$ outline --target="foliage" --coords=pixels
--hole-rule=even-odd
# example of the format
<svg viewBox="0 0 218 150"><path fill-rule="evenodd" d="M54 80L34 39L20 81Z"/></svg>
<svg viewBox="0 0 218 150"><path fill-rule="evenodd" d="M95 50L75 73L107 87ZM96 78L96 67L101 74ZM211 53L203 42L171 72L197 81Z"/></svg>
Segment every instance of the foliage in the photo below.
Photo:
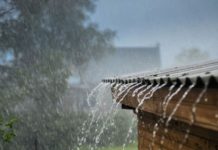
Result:
<svg viewBox="0 0 218 150"><path fill-rule="evenodd" d="M109 31L100 31L92 24L84 25L87 18L87 12L93 11L94 7L93 2L89 0L74 1L74 0L61 1L57 0L44 0L40 1L30 0L25 0L21 1L13 0L8 1L6 0L11 8L16 10L19 15L14 20L11 16L16 14L9 13L7 17L12 19L6 19L0 23L0 29L1 33L0 40L0 49L2 53L6 53L10 51L13 55L13 60L12 65L8 66L8 65L1 66L1 73L7 75L1 80L5 82L0 85L6 87L3 93L10 90L14 92L3 97L5 101L9 99L13 101L20 99L24 100L24 97L33 98L37 101L48 99L53 101L63 94L64 89L66 89L66 78L68 78L70 74L70 66L74 65L78 69L88 61L91 57L98 58L106 51L110 49L111 45L110 43L113 33Z"/></svg>
<svg viewBox="0 0 218 150"><path fill-rule="evenodd" d="M1 0L3 6L0 6L0 89L0 107L1 113L5 116L9 114L14 114L20 121L15 127L17 130L17 138L10 144L3 144L3 149L35 149L39 148L48 149L68 149L75 144L77 135L81 123L81 119L88 115L82 114L77 116L74 114L60 113L59 106L67 88L67 80L72 72L80 70L84 67L91 58L99 59L112 48L112 40L114 33L109 30L100 31L95 24L88 22L88 14L94 11L94 0L67 0L63 1L57 0L24 0L20 1L14 0ZM11 134L7 134L3 137L8 141L13 135L12 131ZM8 55L13 59L6 60ZM8 126L11 130L13 130L12 126ZM70 69L75 67L75 70Z"/></svg>
<svg viewBox="0 0 218 150"><path fill-rule="evenodd" d="M17 138L15 138L12 142L8 144L4 144L4 148L8 150L14 150L15 147L20 150L33 149L33 150L38 149L50 150L50 149L54 150L67 149L76 149L78 142L78 137L81 137L81 130L82 130L81 126L85 121L89 119L88 114L81 112L77 114L71 113L66 114L65 111L60 109L57 114L55 111L52 113L42 115L42 116L35 111L29 111L26 113L21 114L19 121L16 125L17 130L16 133ZM108 123L100 139L100 143L96 146L101 147L117 147L121 146L125 141L129 127L129 121L126 114L121 114L119 113L113 120L114 123ZM96 136L102 128L102 124L103 124L106 118L101 118L98 123L94 123L92 126L86 142L83 146L87 146L92 145L94 148ZM136 136L136 131L133 132L134 136L131 136L132 140L135 140ZM89 127L85 127L86 130ZM87 150L88 148L84 148Z"/></svg>
<svg viewBox="0 0 218 150"><path fill-rule="evenodd" d="M16 120L17 119L13 118L8 121L5 121L1 115L0 117L0 129L1 141L6 142L10 142L15 136L15 132L13 128L14 124L16 121Z"/></svg>
<svg viewBox="0 0 218 150"><path fill-rule="evenodd" d="M52 113L46 114L42 116L38 115L35 115L36 112L29 112L21 115L19 123L15 126L20 130L17 130L17 138L14 139L12 143L3 145L5 146L3 147L8 150L12 150L16 147L18 149L24 150L29 149L37 150L38 149L50 150L51 149L55 150L66 149L74 149L76 145L77 139L77 137L80 132L80 127L82 121L84 121L80 118L86 119L86 115L81 113L76 115L72 113L67 115L62 113L58 114L54 112Z"/></svg>

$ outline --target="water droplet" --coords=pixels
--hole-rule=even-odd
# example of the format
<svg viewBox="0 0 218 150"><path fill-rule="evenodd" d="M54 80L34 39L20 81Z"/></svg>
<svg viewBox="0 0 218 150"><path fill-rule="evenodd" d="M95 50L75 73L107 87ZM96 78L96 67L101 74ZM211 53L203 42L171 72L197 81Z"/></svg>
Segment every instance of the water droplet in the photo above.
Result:
<svg viewBox="0 0 218 150"><path fill-rule="evenodd" d="M168 133L168 129L165 129L164 132L167 133Z"/></svg>

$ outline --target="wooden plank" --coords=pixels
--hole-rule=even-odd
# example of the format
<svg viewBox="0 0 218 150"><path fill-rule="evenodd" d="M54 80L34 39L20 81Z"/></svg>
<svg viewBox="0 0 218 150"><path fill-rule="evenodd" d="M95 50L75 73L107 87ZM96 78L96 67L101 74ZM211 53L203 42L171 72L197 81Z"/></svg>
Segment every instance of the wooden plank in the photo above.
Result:
<svg viewBox="0 0 218 150"><path fill-rule="evenodd" d="M203 96L202 101L201 101L196 105L195 120L193 124L202 127L216 131L218 131L218 94L217 89L208 89L206 93ZM192 108L202 89L193 88L191 91L187 96L182 102L178 109L173 116L173 119L176 119L187 123L191 123L193 117ZM169 92L169 88L163 88L154 93L154 95L149 99L144 101L143 105L140 107L140 111L141 110L155 114L159 116L163 116L163 103L164 99ZM188 88L183 88L178 94L174 96L167 107L166 112L166 116L170 116L176 105L179 100L187 89ZM121 103L125 105L130 107L137 108L137 107L139 103L136 97L138 96L132 97L132 93L134 90L133 88L125 97ZM118 101L121 99L119 98L124 96L125 95L121 95L117 100ZM147 93L145 93L139 98L141 98Z"/></svg>
<svg viewBox="0 0 218 150"><path fill-rule="evenodd" d="M139 137L140 141L139 146L140 144L139 150L143 150L145 146L144 145L144 141L149 141L145 143L149 148L153 150L154 149L161 149L174 150L179 148L179 144L177 141L167 138L171 136L166 136L164 140L164 142L165 143L161 144L161 137L163 137L159 134L157 134L154 140L154 142L153 144L152 137L152 132L148 132L150 131L145 129L147 128L143 128L143 126L139 124L139 133L142 133L138 135L140 136ZM184 149L189 150L193 150L193 149L188 147L184 145Z"/></svg>
<svg viewBox="0 0 218 150"><path fill-rule="evenodd" d="M161 123L158 127L160 128L157 131L156 136L154 139L154 145L152 145L152 143L153 139L152 134L154 130L154 126L155 124L160 118L157 117L143 112L140 112L138 116L139 120L138 124L139 146L139 150L142 150L145 145L143 142L145 141L149 141L149 143L147 142L150 146L150 148L155 149L158 147L160 148L164 148L170 150L179 149L179 144L180 146L183 142L183 145L182 149L189 150L195 149L210 150L216 150L218 146L218 139L208 139L203 137L199 137L196 133L195 128L190 128L190 132L188 135L187 133L183 131L178 129L179 128L175 126L175 123L170 124L169 128L167 128L168 132L166 134L165 130L166 128ZM184 141L183 141L185 136L186 136L189 135L185 143ZM164 142L162 145L161 142L162 136L164 136ZM184 127L187 129L188 127L189 126ZM179 122L176 123L179 124ZM203 130L205 129L200 129Z"/></svg>

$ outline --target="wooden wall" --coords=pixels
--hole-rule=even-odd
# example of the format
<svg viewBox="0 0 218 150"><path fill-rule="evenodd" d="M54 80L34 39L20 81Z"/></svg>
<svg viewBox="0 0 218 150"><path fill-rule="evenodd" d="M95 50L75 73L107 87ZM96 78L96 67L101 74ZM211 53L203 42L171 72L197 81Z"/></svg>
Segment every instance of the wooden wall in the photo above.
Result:
<svg viewBox="0 0 218 150"><path fill-rule="evenodd" d="M176 150L180 149L187 150L218 150L218 133L207 129L195 126L191 126L188 124L181 122L173 120L172 120L167 128L166 127L164 123L165 122L159 122L158 127L157 125L155 129L155 124L159 121L160 121L160 117L158 117L150 113L140 112L138 115L138 149L141 150ZM156 131L156 136L154 136L154 131ZM189 131L191 132L186 132Z"/></svg>
<svg viewBox="0 0 218 150"><path fill-rule="evenodd" d="M203 88L193 88L183 100L173 115L172 119L169 123L169 127L166 123L166 120L172 113L175 108L177 104L181 99L185 92L187 91L188 87L183 87L172 99L169 103L166 108L166 117L167 118L163 119L164 107L164 101L169 93L169 87L165 87L155 92L151 98L145 100L143 104L140 106L138 114L138 144L139 150L154 149L154 150L159 149L175 150L179 149L192 150L218 150L218 88L208 88L205 93ZM132 108L133 110L137 107L139 103L137 99L137 96L133 97L132 94L134 90L133 88L125 97L121 102L120 99L124 94L117 98L117 102L120 102L124 108ZM154 127L158 121L156 136L154 138ZM171 91L173 92L177 91L178 87ZM201 97L200 101L196 102L199 96ZM140 97L142 98L146 93L146 92ZM193 112L193 107L196 109ZM114 92L114 89L111 90Z"/></svg>

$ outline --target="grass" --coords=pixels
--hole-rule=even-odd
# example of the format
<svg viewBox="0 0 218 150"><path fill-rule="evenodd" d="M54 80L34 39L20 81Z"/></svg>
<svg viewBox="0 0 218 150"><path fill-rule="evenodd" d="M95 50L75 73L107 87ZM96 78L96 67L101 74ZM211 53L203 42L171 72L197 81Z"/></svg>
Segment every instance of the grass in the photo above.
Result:
<svg viewBox="0 0 218 150"><path fill-rule="evenodd" d="M109 147L105 148L107 147L103 148L97 149L100 150L123 150L123 147L121 146L117 147ZM137 147L137 145L135 144L131 144L133 145L127 145L125 148L125 150L138 150Z"/></svg>

